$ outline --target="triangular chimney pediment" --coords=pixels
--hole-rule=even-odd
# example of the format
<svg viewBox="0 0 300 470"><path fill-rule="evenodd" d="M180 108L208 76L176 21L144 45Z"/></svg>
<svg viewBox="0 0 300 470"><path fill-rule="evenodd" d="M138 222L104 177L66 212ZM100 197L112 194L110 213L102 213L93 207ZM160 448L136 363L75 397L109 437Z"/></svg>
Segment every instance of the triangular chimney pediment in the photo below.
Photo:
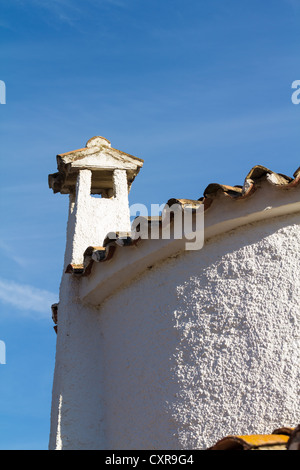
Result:
<svg viewBox="0 0 300 470"><path fill-rule="evenodd" d="M143 160L113 148L108 140L102 137L94 137L87 142L86 147L66 153L57 155L57 161L58 173L49 175L49 186L55 193L60 192L64 194L73 192L76 184L77 175L80 170L87 169L91 170L95 174L97 174L97 179L101 181L101 173L106 179L108 174L117 169L126 170L129 188L143 165Z"/></svg>

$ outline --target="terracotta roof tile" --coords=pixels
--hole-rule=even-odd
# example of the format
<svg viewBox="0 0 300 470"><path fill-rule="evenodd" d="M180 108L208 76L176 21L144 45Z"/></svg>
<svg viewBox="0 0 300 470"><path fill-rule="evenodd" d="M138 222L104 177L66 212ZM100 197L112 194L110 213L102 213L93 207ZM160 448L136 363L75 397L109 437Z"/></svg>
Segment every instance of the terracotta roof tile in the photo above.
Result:
<svg viewBox="0 0 300 470"><path fill-rule="evenodd" d="M300 450L300 425L295 429L294 429L290 436L287 446L287 450Z"/></svg>
<svg viewBox="0 0 300 470"><path fill-rule="evenodd" d="M55 325L53 328L57 334L58 313L58 303L56 303L51 306L52 314L52 319Z"/></svg>
<svg viewBox="0 0 300 470"><path fill-rule="evenodd" d="M77 274L84 274L84 265L73 264L69 264L65 271L66 273Z"/></svg>
<svg viewBox="0 0 300 470"><path fill-rule="evenodd" d="M274 434L279 434L284 435L291 436L294 431L294 428L282 427L283 428L276 429L271 433Z"/></svg>
<svg viewBox="0 0 300 470"><path fill-rule="evenodd" d="M228 436L218 442L207 450L253 450L261 448L267 448L282 447L286 448L287 444L289 440L289 436L285 435L277 434L270 435L255 435L233 436Z"/></svg>
<svg viewBox="0 0 300 470"><path fill-rule="evenodd" d="M77 275L82 275L86 276L90 274L94 262L103 262L108 261L112 258L114 253L117 246L123 246L123 247L135 245L138 241L131 238L130 234L120 234L117 232L108 235L104 242L104 247L96 247L92 246L88 247L84 253L84 263L80 265L69 264L65 272Z"/></svg>

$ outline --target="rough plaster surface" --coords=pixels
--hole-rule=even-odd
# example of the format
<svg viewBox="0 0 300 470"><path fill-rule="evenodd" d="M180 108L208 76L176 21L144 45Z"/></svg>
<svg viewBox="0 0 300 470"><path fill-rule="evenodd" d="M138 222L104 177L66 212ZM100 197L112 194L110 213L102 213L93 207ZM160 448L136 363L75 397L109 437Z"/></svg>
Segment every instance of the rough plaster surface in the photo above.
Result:
<svg viewBox="0 0 300 470"><path fill-rule="evenodd" d="M300 214L248 225L208 241L200 252L186 252L150 269L129 285L121 289L106 301L98 310L82 306L76 297L78 290L77 280L65 276L62 281L56 368L53 395L52 425L50 448L65 449L186 449L205 448L228 434L267 433L280 426L294 426L300 422L299 375L300 315L299 307L300 287Z"/></svg>
<svg viewBox="0 0 300 470"><path fill-rule="evenodd" d="M99 334L98 313L82 305L78 298L79 280L67 274L63 274L60 290L59 301L59 332L57 340L56 359L51 417L50 449L87 448L99 448L99 442L104 442L102 420L99 398L102 388L101 381L103 377L102 371L101 342ZM69 213L67 232L67 239L63 273L69 263L79 264L83 262L83 253L89 245L101 246L107 234L112 231L130 231L130 216L128 198L128 188L126 170L115 169L113 173L113 184L114 196L109 199L96 199L91 196L91 184L92 172L88 170L81 170L77 179L76 194L70 194Z"/></svg>
<svg viewBox="0 0 300 470"><path fill-rule="evenodd" d="M69 214L67 234L67 245L65 259L65 266L70 263L79 264L83 263L83 254L88 246L102 246L104 240L109 232L119 231L124 232L130 231L130 215L128 199L128 187L126 170L114 170L113 175L113 188L114 196L111 198L95 198L91 196L91 184L92 172L89 170L80 170L76 188L76 195L71 194L70 199Z"/></svg>

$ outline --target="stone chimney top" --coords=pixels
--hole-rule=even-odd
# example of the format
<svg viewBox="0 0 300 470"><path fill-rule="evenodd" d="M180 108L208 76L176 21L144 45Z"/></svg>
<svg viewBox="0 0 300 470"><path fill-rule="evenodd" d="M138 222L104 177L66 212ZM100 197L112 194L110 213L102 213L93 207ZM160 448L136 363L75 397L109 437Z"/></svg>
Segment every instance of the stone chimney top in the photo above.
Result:
<svg viewBox="0 0 300 470"><path fill-rule="evenodd" d="M86 147L87 148L93 148L91 147L101 148L102 146L106 146L110 148L111 148L111 142L105 138L100 136L97 136L92 138L87 142Z"/></svg>
<svg viewBox="0 0 300 470"><path fill-rule="evenodd" d="M97 193L101 190L110 188L112 183L112 177L114 170L126 170L128 185L128 189L130 190L131 185L143 165L143 160L111 147L110 141L103 137L97 136L92 138L87 142L86 147L66 153L57 155L57 164L58 172L49 175L48 179L50 188L56 193L71 194L75 192L77 178L80 170L90 170L92 173L92 193Z"/></svg>

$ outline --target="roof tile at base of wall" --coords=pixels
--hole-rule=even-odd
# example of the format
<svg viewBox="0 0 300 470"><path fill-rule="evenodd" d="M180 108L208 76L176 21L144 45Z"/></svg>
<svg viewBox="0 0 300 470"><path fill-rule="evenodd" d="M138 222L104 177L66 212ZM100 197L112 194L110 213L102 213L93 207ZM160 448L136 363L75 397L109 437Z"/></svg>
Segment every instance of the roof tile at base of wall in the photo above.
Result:
<svg viewBox="0 0 300 470"><path fill-rule="evenodd" d="M269 435L255 435L233 436L228 436L222 439L209 449L208 450L224 451L237 450L300 450L300 425L297 429L289 428L281 428L273 431L273 433Z"/></svg>

